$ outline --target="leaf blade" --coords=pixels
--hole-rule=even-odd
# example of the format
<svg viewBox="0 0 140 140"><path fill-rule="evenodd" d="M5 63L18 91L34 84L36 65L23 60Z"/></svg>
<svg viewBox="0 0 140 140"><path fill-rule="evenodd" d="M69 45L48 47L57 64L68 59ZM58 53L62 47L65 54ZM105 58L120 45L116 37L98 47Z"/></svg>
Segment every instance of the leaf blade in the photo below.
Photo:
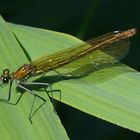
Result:
<svg viewBox="0 0 140 140"><path fill-rule="evenodd" d="M86 77L87 81L91 79L92 79L93 82L95 77L95 82L93 85L89 84L77 84L64 81L57 82L53 85L54 89L61 89L62 93L62 102L74 107L87 113L100 118L108 121L128 129L138 132L140 132L140 123L139 125L140 119L139 101L140 95L140 74L134 70L126 66L124 66L125 69L123 73L122 66L118 66L118 67L115 71L114 68L115 67L109 68L104 69L106 70L97 71ZM42 41L44 40L42 44L43 50L37 50L37 48L33 48L38 51L37 52L32 51L31 56L33 59L38 57L39 59L41 52L43 56L43 54L44 48L49 51L48 56L50 52L52 53L59 50L60 48L59 47L63 48L68 47L71 42L71 47L74 42L74 44L79 43L79 40L73 40L75 41L70 40L65 36L62 40L58 39L58 43L59 42L57 46L53 45L53 42L55 45L57 39L55 40L55 44L52 39L52 46L50 47L46 45L45 46L47 40L45 40L43 38L47 38L47 36L50 31L37 29L39 32L43 32L40 38L42 38ZM14 31L18 36L23 44L25 44L25 47L29 48L32 46L26 46L24 38L22 38L21 34L25 36L29 30L24 32L22 28L25 28L21 26L15 27L17 26L12 25ZM115 75L109 78L110 79L104 78L111 74L110 71L112 71L114 70L114 74ZM37 42L39 42L37 40L32 38L34 41L33 40L34 47ZM55 94L54 98L58 100L60 100L58 95ZM32 27L31 30L35 30ZM65 42L65 45L62 43ZM72 36L71 39L73 38ZM100 82L97 81L99 80ZM135 94L135 99L134 97Z"/></svg>

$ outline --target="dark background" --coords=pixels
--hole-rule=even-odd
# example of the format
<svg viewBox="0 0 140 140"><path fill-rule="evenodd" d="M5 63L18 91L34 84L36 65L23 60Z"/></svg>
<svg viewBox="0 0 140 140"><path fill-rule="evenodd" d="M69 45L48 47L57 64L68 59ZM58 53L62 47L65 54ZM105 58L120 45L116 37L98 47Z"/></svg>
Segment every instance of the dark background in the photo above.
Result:
<svg viewBox="0 0 140 140"><path fill-rule="evenodd" d="M140 70L140 46L139 48L140 41L139 37L140 21L140 0L19 0L0 0L0 12L5 20L10 22L48 29L67 33L78 37L84 40L89 39L96 36L116 30L123 30L131 28L137 28L137 35L131 39L132 46L128 55L123 61L124 63L137 70ZM136 140L140 139L139 134L109 123L91 116L65 105L61 103L56 102L57 106L57 111L60 117L63 124L66 129L69 136L72 140L101 140L99 139L108 140Z"/></svg>

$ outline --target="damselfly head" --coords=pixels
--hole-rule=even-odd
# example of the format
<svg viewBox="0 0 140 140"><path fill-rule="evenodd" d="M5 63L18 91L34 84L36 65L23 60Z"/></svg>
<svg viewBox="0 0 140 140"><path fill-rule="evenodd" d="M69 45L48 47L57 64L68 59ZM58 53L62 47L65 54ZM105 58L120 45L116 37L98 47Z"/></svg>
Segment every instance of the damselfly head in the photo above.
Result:
<svg viewBox="0 0 140 140"><path fill-rule="evenodd" d="M2 74L0 78L0 85L7 84L11 78L9 69L4 69Z"/></svg>

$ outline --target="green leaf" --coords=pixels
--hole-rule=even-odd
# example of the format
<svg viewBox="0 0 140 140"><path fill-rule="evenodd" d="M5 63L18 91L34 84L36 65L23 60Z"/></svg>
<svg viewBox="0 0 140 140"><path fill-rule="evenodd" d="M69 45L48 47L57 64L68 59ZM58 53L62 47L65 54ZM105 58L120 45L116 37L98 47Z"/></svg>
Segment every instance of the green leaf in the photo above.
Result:
<svg viewBox="0 0 140 140"><path fill-rule="evenodd" d="M140 74L132 69L122 64L118 64L111 67L105 68L94 72L90 74L86 77L80 79L64 80L60 80L54 79L53 89L61 89L61 101L80 110L92 115L113 123L118 125L132 130L140 133L140 111L139 107L140 105L139 101L140 95ZM72 36L61 33L40 29L19 25L9 24L8 25L11 30L15 33L18 39L24 48L24 52L27 52L30 56L33 61L44 55L48 55L57 51L74 45L81 42L81 41L76 38ZM8 121L12 119L18 120L19 126L23 126L25 121L26 125L23 130L19 132L18 136L22 135L22 133L26 133L26 139L29 139L27 134L33 132L32 127L36 127L36 135L32 138L38 138L39 136L46 137L52 136L51 133L55 137L59 139L62 135L58 138L58 133L60 134L61 129L63 132L63 128L59 129L55 126L53 132L51 132L52 129L45 129L44 123L51 122L52 117L53 113L48 117L47 114L50 110L49 105L51 106L49 100L46 105L41 108L37 113L33 119L34 124L31 126L26 117L28 114L29 105L30 105L32 97L29 98L29 94L26 94L26 97L23 97L19 105L14 108L3 104L0 109L5 108L2 113L3 119L2 117L4 123ZM60 96L58 93L54 93L54 98L60 101ZM19 119L11 117L10 110L15 113L18 118ZM46 73L45 79L48 81L53 79L49 78ZM40 93L43 98L45 93ZM44 126L43 131L41 131L42 125ZM9 132L12 136L11 128ZM28 129L31 131L28 130L28 133L24 132ZM17 131L21 129L16 127ZM22 59L21 55L18 59ZM3 117L7 115L9 118ZM57 124L55 120L54 125ZM29 80L35 79L34 77ZM9 51L9 57L11 54ZM36 77L37 80L40 77ZM45 97L47 100L47 95ZM6 130L6 126L4 130L2 131ZM45 131L47 133L42 133ZM6 118L7 121L4 120Z"/></svg>
<svg viewBox="0 0 140 140"><path fill-rule="evenodd" d="M140 101L139 103L140 95L140 74L134 70L122 64L118 64L111 67L105 68L94 72L83 78L75 80L66 80L57 82L53 85L53 89L60 89L62 93L61 102L65 103L87 113L118 125L140 133ZM11 24L9 24L20 41L30 55L33 60L37 59L41 56L50 54L64 48L73 46L75 44L79 43L79 40L69 35L64 34L45 30L28 27ZM60 101L60 98L58 94L54 94L54 98Z"/></svg>
<svg viewBox="0 0 140 140"><path fill-rule="evenodd" d="M105 120L128 129L138 132L140 132L140 101L139 103L140 95L140 74L134 70L120 63L121 64L112 65L112 67L108 67L94 72L90 74L86 77L79 79L65 80L61 80L53 84L53 89L61 89L61 102L65 103L69 105L87 113ZM30 55L33 61L34 60L44 55L48 55L52 53L65 48L70 47L80 42L80 41L72 36L61 33L54 32L47 30L38 29L19 25L9 24L20 41ZM54 94L54 98L60 101L60 98L58 94ZM46 77L47 80L47 74Z"/></svg>
<svg viewBox="0 0 140 140"><path fill-rule="evenodd" d="M44 106L34 115L33 120L33 124L31 124L28 118L29 113L32 103L33 99L33 95L32 97L28 92L28 94L24 94L22 98L18 104L16 105L11 105L1 102L0 103L0 122L1 139L7 140L12 139L30 140L32 139L36 140L40 139L55 140L67 140L69 139L64 128L63 127L59 119L59 118L55 112L53 107L46 93L41 96L46 99L46 102ZM0 18L0 45L1 49L0 54L0 72L2 73L3 69L7 68L11 70L11 72L13 72L19 68L19 66L23 65L24 63L28 63L28 60L24 53L25 52L23 48L19 45L14 35L11 31L12 31L11 27L6 24L2 18L1 16ZM3 86L5 87L0 87L0 98L5 99L9 96L8 95L9 86ZM14 83L12 87L12 97L11 102L15 102L19 96L20 94L16 89L16 84ZM37 108L42 102L38 100L36 100L35 107Z"/></svg>

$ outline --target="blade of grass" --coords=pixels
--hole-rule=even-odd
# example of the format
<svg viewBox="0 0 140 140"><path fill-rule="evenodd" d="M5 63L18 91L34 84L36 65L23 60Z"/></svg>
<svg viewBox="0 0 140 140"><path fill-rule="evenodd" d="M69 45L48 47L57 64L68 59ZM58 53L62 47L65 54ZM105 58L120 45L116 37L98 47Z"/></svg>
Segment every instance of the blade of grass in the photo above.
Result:
<svg viewBox="0 0 140 140"><path fill-rule="evenodd" d="M17 106L11 105L1 102L0 103L0 118L1 124L0 122L1 139L5 139L3 140L10 139L30 140L32 139L36 140L40 139L55 140L67 140L69 139L64 128L63 127L57 115L54 111L54 109L47 95L46 94L40 95L46 99L46 103L45 104L38 112L34 117L33 120L33 124L29 123L28 116L33 99L32 95L26 94L22 97L22 98ZM28 63L28 60L25 55L23 50L19 45L16 40L9 27L2 18L1 16L0 19L0 44L1 48L0 55L0 65L1 65L0 69L1 73L4 68L9 68L10 70L14 72L17 68L25 63ZM0 98L6 98L8 93L8 86L4 86L6 87L0 88ZM12 102L13 102L18 98L20 94L16 92L16 85L14 84L12 88ZM36 102L35 107L36 107L42 103L38 100L37 99Z"/></svg>
<svg viewBox="0 0 140 140"><path fill-rule="evenodd" d="M89 29L90 26L91 28L91 25L90 25L93 21L93 19L96 19L94 17L100 2L100 0L95 0L90 2L92 3L90 4L88 9L85 15L85 18L83 20L82 24L81 24L78 32L77 35L78 38L84 38L84 37Z"/></svg>
<svg viewBox="0 0 140 140"><path fill-rule="evenodd" d="M139 103L140 95L140 74L134 70L124 65L120 64L115 66L91 73L90 75L80 80L87 81L79 84L72 83L76 80L69 80L73 82L64 81L56 82L53 86L54 89L60 89L62 96L61 101L80 110L115 124L134 131L140 132L140 101ZM64 48L69 47L80 42L80 41L73 37L65 34L29 27L11 24L8 24L10 28L12 28L14 32L18 37L21 43L26 49L30 55L33 60L38 58L41 56L49 54ZM59 94L55 94L55 99L60 100ZM94 81L92 85L90 81ZM90 84L87 84L88 80Z"/></svg>

